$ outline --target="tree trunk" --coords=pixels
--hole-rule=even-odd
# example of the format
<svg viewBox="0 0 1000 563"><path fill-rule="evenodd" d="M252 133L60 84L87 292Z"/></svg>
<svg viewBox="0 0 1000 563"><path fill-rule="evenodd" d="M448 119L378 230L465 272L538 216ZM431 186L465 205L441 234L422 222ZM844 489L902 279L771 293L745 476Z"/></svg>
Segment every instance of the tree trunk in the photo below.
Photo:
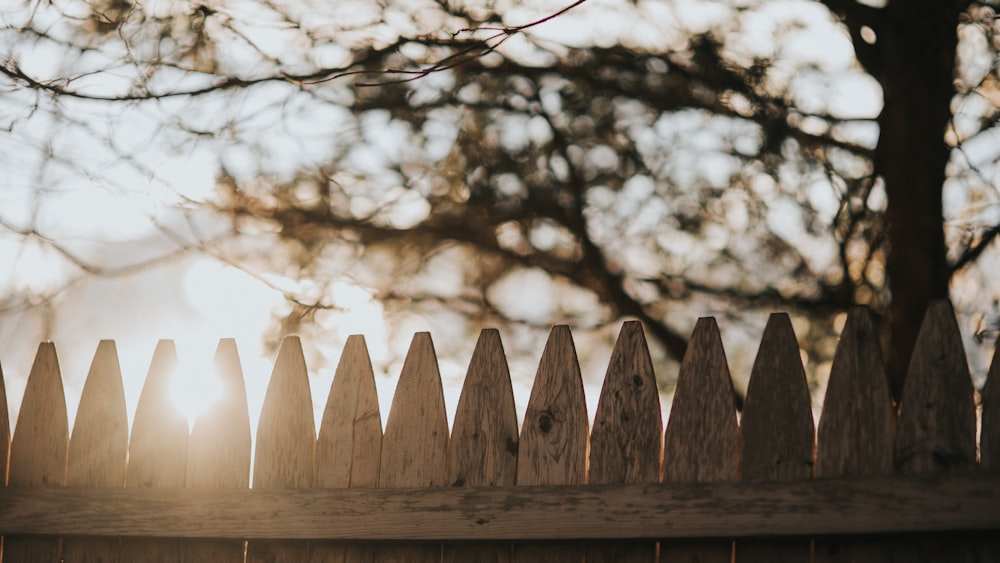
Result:
<svg viewBox="0 0 1000 563"><path fill-rule="evenodd" d="M892 299L885 324L889 332L888 371L894 396L899 398L922 318L930 300L947 297L949 282L943 226L942 191L950 150L943 138L951 116L950 103L954 93L953 83L958 21L962 3L954 0L892 0L884 9L876 46L880 55L881 83L884 90L884 108L879 118L880 131L876 168L885 180L888 198L887 219L889 249L886 266Z"/></svg>

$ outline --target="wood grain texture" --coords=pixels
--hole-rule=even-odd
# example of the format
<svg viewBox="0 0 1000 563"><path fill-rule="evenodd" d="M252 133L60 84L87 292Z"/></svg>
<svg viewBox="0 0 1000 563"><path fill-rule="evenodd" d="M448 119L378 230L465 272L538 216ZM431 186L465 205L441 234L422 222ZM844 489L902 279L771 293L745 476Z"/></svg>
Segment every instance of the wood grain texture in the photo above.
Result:
<svg viewBox="0 0 1000 563"><path fill-rule="evenodd" d="M608 366L591 432L588 484L621 484L658 483L660 469L662 425L658 388L649 352L640 321L628 321L623 324ZM631 563L652 562L656 560L656 544L628 542L589 542L585 559L589 562L612 562Z"/></svg>
<svg viewBox="0 0 1000 563"><path fill-rule="evenodd" d="M62 488L65 484L68 441L68 419L59 366L55 346L50 341L39 344L27 382L12 440L10 452L8 483L9 488ZM25 563L58 561L61 556L61 540L57 537L22 537L7 535L4 539L4 560ZM43 528L37 532L51 533Z"/></svg>
<svg viewBox="0 0 1000 563"><path fill-rule="evenodd" d="M741 420L740 479L746 481L779 481L810 478L813 474L814 428L811 407L811 399L795 335L788 314L779 313L770 315L752 370ZM763 541L736 542L736 560L742 563L781 561L792 563L809 561L811 548L809 541Z"/></svg>
<svg viewBox="0 0 1000 563"><path fill-rule="evenodd" d="M313 485L314 457L316 439L314 416L307 369L299 337L289 336L282 341L267 389L258 424L252 484L254 489L272 489L276 488L307 489ZM306 542L257 540L247 542L247 563L299 563L308 559L309 546Z"/></svg>
<svg viewBox="0 0 1000 563"><path fill-rule="evenodd" d="M511 487L515 485L519 436L514 399L508 366L498 330L488 329L481 332L469 366L457 407L448 454L448 481L452 487ZM444 562L463 563L469 561L501 563L510 561L513 547L509 544L488 544L478 543L474 545L444 545Z"/></svg>
<svg viewBox="0 0 1000 563"><path fill-rule="evenodd" d="M379 488L427 487L444 487L447 483L448 426L438 365L430 334L423 331L414 335L397 384L383 439L379 478ZM378 546L375 562L438 562L441 558L441 544ZM410 525L421 525L417 522Z"/></svg>
<svg viewBox="0 0 1000 563"><path fill-rule="evenodd" d="M1000 337L998 337L994 349L994 353L987 379L982 394L982 414L980 444L981 468L988 471L1000 471Z"/></svg>
<svg viewBox="0 0 1000 563"><path fill-rule="evenodd" d="M126 486L134 488L183 487L185 482L188 435L187 420L171 401L170 382L177 367L176 349L173 340L161 340L156 347L151 363L136 409L129 446L128 462L126 472ZM175 541L135 540L123 540L121 561L175 562L181 560L180 543Z"/></svg>
<svg viewBox="0 0 1000 563"><path fill-rule="evenodd" d="M867 308L859 307L851 310L844 325L834 357L817 434L817 477L840 477L889 475L893 472L892 458L895 416L888 379L883 365L878 331L871 312ZM825 538L815 541L815 561L823 563L839 563L892 561L889 546L885 541L852 538Z"/></svg>
<svg viewBox="0 0 1000 563"><path fill-rule="evenodd" d="M224 339L219 341L214 360L214 376L218 378L221 389L220 398L212 407L197 417L192 428L187 459L186 483L188 487L201 489L218 488L248 489L249 485L251 450L251 435L244 378L235 340ZM242 563L245 549L244 540L188 541L181 546L185 561L210 561L220 563Z"/></svg>
<svg viewBox="0 0 1000 563"><path fill-rule="evenodd" d="M420 489L222 489L206 491L191 489L0 489L0 530L13 533L32 533L42 530L60 534L242 538L318 538L373 541L566 540L577 538L615 539L718 538L769 536L800 536L1000 529L1000 474L979 472L959 475L834 478L780 482L737 482L521 487L435 487Z"/></svg>
<svg viewBox="0 0 1000 563"><path fill-rule="evenodd" d="M128 446L128 424L124 391L116 347L114 341L104 340L99 343L83 389L69 447L67 470L67 487L124 487ZM121 543L120 539L66 537L63 546L63 560L67 562L119 562Z"/></svg>
<svg viewBox="0 0 1000 563"><path fill-rule="evenodd" d="M581 373L571 333L567 326L555 326L551 331L542 354L527 407L520 438L518 458L517 485L577 485L586 483L586 473L588 438L588 419ZM581 544L548 544L516 544L514 553L516 561L579 562L584 556Z"/></svg>
<svg viewBox="0 0 1000 563"><path fill-rule="evenodd" d="M917 339L900 400L895 441L894 466L897 473L910 475L929 474L965 473L976 469L976 420L973 390L963 343L951 304L947 301L936 301L929 305ZM918 563L936 561L946 554L949 561L957 563L976 561L974 545L967 541L929 538L898 542L893 551L894 560Z"/></svg>
<svg viewBox="0 0 1000 563"><path fill-rule="evenodd" d="M663 480L664 484L733 481L737 479L740 434L738 424L734 389L717 323L711 318L702 318L697 322L681 365L664 439ZM728 563L732 557L733 543L729 541L712 542L661 542L661 560L673 562Z"/></svg>
<svg viewBox="0 0 1000 563"><path fill-rule="evenodd" d="M10 447L10 429L9 414L2 365L0 365L0 485L6 486L7 482L8 466Z"/></svg>
<svg viewBox="0 0 1000 563"><path fill-rule="evenodd" d="M972 470L976 463L976 420L972 385L961 337L950 302L938 300L929 306L919 334L900 401L895 446L895 470L904 474L920 474Z"/></svg>
<svg viewBox="0 0 1000 563"><path fill-rule="evenodd" d="M382 444L382 426L374 374L364 336L353 335L348 338L336 371L327 400L318 437L316 452L316 488L371 488L377 486ZM373 556L371 546L328 542L316 542L311 545L310 562L315 563L332 563L370 561Z"/></svg>

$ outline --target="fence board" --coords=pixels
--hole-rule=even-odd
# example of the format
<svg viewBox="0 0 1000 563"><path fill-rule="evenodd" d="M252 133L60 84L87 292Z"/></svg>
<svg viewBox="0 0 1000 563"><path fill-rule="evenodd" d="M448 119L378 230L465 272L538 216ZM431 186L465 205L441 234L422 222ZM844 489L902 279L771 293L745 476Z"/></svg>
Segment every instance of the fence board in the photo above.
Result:
<svg viewBox="0 0 1000 563"><path fill-rule="evenodd" d="M133 422L126 473L126 486L136 488L172 488L184 486L185 481L188 434L187 420L171 401L170 382L177 367L176 349L173 340L161 340L155 349L149 370L140 395ZM180 542L168 540L141 540L127 539L122 542L122 561L176 562L181 560Z"/></svg>
<svg viewBox="0 0 1000 563"><path fill-rule="evenodd" d="M102 339L97 348L82 393L69 447L67 467L67 487L124 487L128 446L128 424L123 384L115 342ZM65 537L63 548L63 560L69 563L82 562L114 562L119 560L121 540L113 538L97 538Z"/></svg>
<svg viewBox="0 0 1000 563"><path fill-rule="evenodd" d="M822 414L817 432L817 478L891 475L893 467L892 455L895 417L888 380L883 365L878 332L870 311L859 307L850 311L836 350L829 378ZM840 563L892 561L886 541L851 538L824 538L815 542L815 561L822 563Z"/></svg>
<svg viewBox="0 0 1000 563"><path fill-rule="evenodd" d="M252 484L254 489L297 488L306 489L312 487L314 474L315 428L312 402L306 365L299 338L290 335L282 341L267 389L258 424ZM298 563L307 560L309 546L306 542L250 540L247 546L247 563Z"/></svg>
<svg viewBox="0 0 1000 563"><path fill-rule="evenodd" d="M214 360L215 375L219 378L221 390L219 400L208 410L197 417L192 428L187 459L186 482L187 487L202 489L249 488L251 445L251 435L245 385L236 343L231 339L224 339L219 341ZM244 556L244 540L199 541L187 540L182 546L185 561L224 563L242 563Z"/></svg>
<svg viewBox="0 0 1000 563"><path fill-rule="evenodd" d="M323 415L316 448L316 488L373 488L377 486L382 443L381 419L373 369L364 336L352 335L347 340L332 383ZM373 556L371 546L328 542L316 542L311 547L311 563L332 563L369 561Z"/></svg>
<svg viewBox="0 0 1000 563"><path fill-rule="evenodd" d="M667 486L683 483L735 481L738 475L739 431L735 401L735 392L717 324L713 318L702 318L697 322L681 365L667 427L664 436L663 482ZM729 563L732 557L733 542L724 540L711 542L661 542L661 560L665 562L692 563Z"/></svg>
<svg viewBox="0 0 1000 563"><path fill-rule="evenodd" d="M982 394L982 408L980 442L981 469L988 471L1000 472L1000 335L995 342L994 353L987 379Z"/></svg>
<svg viewBox="0 0 1000 563"><path fill-rule="evenodd" d="M10 452L8 486L12 488L59 488L64 487L68 441L68 419L60 372L55 346L50 341L39 344L27 382L12 440ZM5 561L29 563L58 561L61 556L61 540L57 537L28 537L8 535L5 539L3 556Z"/></svg>
<svg viewBox="0 0 1000 563"><path fill-rule="evenodd" d="M8 466L10 447L10 437L9 414L2 365L0 365L0 485L6 486L7 482Z"/></svg>
<svg viewBox="0 0 1000 563"><path fill-rule="evenodd" d="M637 321L630 321L623 324L608 366L591 432L588 484L624 484L657 483L659 479L662 434L663 430L657 384L641 323ZM592 542L587 545L586 561L591 562L610 562L633 563L652 562L656 560L656 543Z"/></svg>
<svg viewBox="0 0 1000 563"><path fill-rule="evenodd" d="M976 464L976 422L972 383L961 337L951 305L948 301L935 301L929 306L919 333L900 400L894 456L895 471L909 475L973 471ZM899 542L896 558L912 562L949 560L953 562L974 561L975 556L969 542L943 539L920 539Z"/></svg>
<svg viewBox="0 0 1000 563"><path fill-rule="evenodd" d="M446 465L449 434L442 387L437 361L430 334L423 331L414 335L394 395L382 443L382 451L379 475L379 487L386 488L420 487L429 488L445 486L447 481ZM376 550L376 562L439 562L441 558L441 544L409 545L380 545ZM421 522L411 522L411 526L420 527Z"/></svg>
<svg viewBox="0 0 1000 563"><path fill-rule="evenodd" d="M814 427L811 409L811 400L795 334L787 314L779 313L770 315L752 370L741 422L742 447L740 457L740 478L745 481L779 481L810 478L813 473ZM787 562L810 561L811 542L799 540L762 540L736 542L736 561L742 563L782 561Z"/></svg>
<svg viewBox="0 0 1000 563"><path fill-rule="evenodd" d="M516 480L518 441L518 429L515 406L509 371L499 332L493 328L481 332L469 366L457 407L448 453L448 480L452 487L513 487ZM513 547L508 543L477 543L444 546L444 562L457 563L471 561L502 563L510 561Z"/></svg>
<svg viewBox="0 0 1000 563"><path fill-rule="evenodd" d="M580 369L570 329L561 324L551 330L540 360L522 427L518 454L517 485L580 485L586 483L586 472L588 437L588 418ZM515 544L514 559L519 562L539 561L557 563L565 561L578 563L584 556L582 543Z"/></svg>

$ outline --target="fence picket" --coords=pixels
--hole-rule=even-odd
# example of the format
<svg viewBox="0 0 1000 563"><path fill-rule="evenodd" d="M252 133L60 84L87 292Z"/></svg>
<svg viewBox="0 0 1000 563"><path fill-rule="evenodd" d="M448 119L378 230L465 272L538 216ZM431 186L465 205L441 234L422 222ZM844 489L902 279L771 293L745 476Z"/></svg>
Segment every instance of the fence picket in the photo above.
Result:
<svg viewBox="0 0 1000 563"><path fill-rule="evenodd" d="M279 488L308 488L312 487L314 474L315 426L307 369L299 337L289 336L282 341L267 389L258 424L252 486L256 489ZM247 563L299 563L307 560L309 545L304 542L273 540L249 540L247 547Z"/></svg>
<svg viewBox="0 0 1000 563"><path fill-rule="evenodd" d="M126 486L132 488L184 487L185 481L188 434L187 421L170 400L170 381L177 367L176 349L173 340L160 340L155 349L148 373L141 392L133 422L126 473ZM181 560L180 542L171 540L151 540L123 539L121 561L176 562Z"/></svg>
<svg viewBox="0 0 1000 563"><path fill-rule="evenodd" d="M580 369L571 333L567 326L561 325L552 328L542 355L529 399L520 437L517 474L517 485L581 485L586 483L586 472L588 437L588 418ZM550 542L539 544L515 544L514 559L519 562L580 562L583 558L583 545L577 542Z"/></svg>
<svg viewBox="0 0 1000 563"><path fill-rule="evenodd" d="M2 472L0 479L0 485L7 486L8 465L10 448L10 435L9 416L5 386L2 365L0 365L0 472ZM0 546L2 546L2 540L0 540Z"/></svg>
<svg viewBox="0 0 1000 563"><path fill-rule="evenodd" d="M64 486L68 443L68 419L59 366L54 344L45 341L39 345L27 382L11 444L10 452L8 486L30 488L40 487L55 488ZM60 560L61 555L61 541L59 537L31 536L9 536L5 538L3 556L5 561L21 563L47 563Z"/></svg>
<svg viewBox="0 0 1000 563"><path fill-rule="evenodd" d="M998 336L994 348L994 352L986 383L982 392L982 406L980 440L980 470L987 472L1000 472L1000 336ZM977 543L977 561L1000 561L1000 540L994 539L985 539Z"/></svg>
<svg viewBox="0 0 1000 563"><path fill-rule="evenodd" d="M993 357L985 386L982 393L982 407L980 441L980 447L981 469L989 471L1000 471L1000 335L995 344Z"/></svg>
<svg viewBox="0 0 1000 563"><path fill-rule="evenodd" d="M680 369L671 410L664 437L663 480L664 484L697 482L736 481L737 475L740 436L735 401L735 392L717 324L713 318L701 318L696 324ZM661 561L683 563L728 563L732 560L733 541L661 541Z"/></svg>
<svg viewBox="0 0 1000 563"><path fill-rule="evenodd" d="M186 487L209 489L214 488L230 488L245 489L249 487L251 444L251 435L245 385L236 343L231 339L221 339L218 345L214 359L215 369L221 388L220 398L211 409L200 414L195 421L191 433L187 458ZM187 540L182 547L185 561L200 561L222 563L242 563L244 556L244 540Z"/></svg>
<svg viewBox="0 0 1000 563"><path fill-rule="evenodd" d="M123 384L115 342L103 339L98 346L83 389L70 441L67 466L67 487L124 487L128 446L128 424ZM63 548L63 560L69 563L84 561L97 563L118 561L122 542L114 538L93 538L65 537Z"/></svg>
<svg viewBox="0 0 1000 563"><path fill-rule="evenodd" d="M379 488L441 487L446 485L447 477L446 469L449 434L442 387L437 360L430 333L422 332L414 335L397 384L383 438L379 475ZM441 544L402 544L378 546L375 560L381 562L439 562L441 558Z"/></svg>
<svg viewBox="0 0 1000 563"><path fill-rule="evenodd" d="M870 310L858 307L850 311L834 356L822 413L817 432L817 477L839 477L891 475L893 466L892 453L895 417L887 375L884 370L878 332ZM815 561L825 563L864 561L868 562L891 561L891 554L885 541L853 538L824 538L815 542Z"/></svg>
<svg viewBox="0 0 1000 563"><path fill-rule="evenodd" d="M896 472L907 475L935 474L972 471L976 465L976 421L972 383L961 337L951 305L948 301L937 301L930 304L919 332L900 401L895 444L894 463ZM913 562L947 560L953 562L974 561L975 557L970 543L934 538L899 542L897 559Z"/></svg>
<svg viewBox="0 0 1000 563"><path fill-rule="evenodd" d="M327 400L317 442L315 475L317 488L373 488L377 486L382 443L382 427L373 369L364 336L353 335L348 338L336 371ZM371 546L336 542L316 542L311 547L311 563L350 563L370 560L372 556Z"/></svg>
<svg viewBox="0 0 1000 563"><path fill-rule="evenodd" d="M662 426L658 388L641 323L637 321L630 321L623 324L608 366L591 432L588 484L641 484L658 482L660 469ZM631 563L652 562L656 560L656 544L628 542L589 542L586 549L588 562L610 562Z"/></svg>
<svg viewBox="0 0 1000 563"><path fill-rule="evenodd" d="M481 332L471 360L456 410L448 454L448 480L451 486L500 487L514 487L516 476L518 444L518 427L510 375L499 332L493 328ZM444 562L461 563L468 561L502 563L510 561L512 548L509 543L479 543L472 545L444 545Z"/></svg>
<svg viewBox="0 0 1000 563"><path fill-rule="evenodd" d="M744 481L779 481L811 478L813 472L814 428L811 409L811 400L795 334L787 314L777 313L769 317L752 370L741 420L742 447L740 457L740 479ZM786 562L809 561L811 549L809 540L779 540L741 541L736 543L736 562L742 563L782 561Z"/></svg>

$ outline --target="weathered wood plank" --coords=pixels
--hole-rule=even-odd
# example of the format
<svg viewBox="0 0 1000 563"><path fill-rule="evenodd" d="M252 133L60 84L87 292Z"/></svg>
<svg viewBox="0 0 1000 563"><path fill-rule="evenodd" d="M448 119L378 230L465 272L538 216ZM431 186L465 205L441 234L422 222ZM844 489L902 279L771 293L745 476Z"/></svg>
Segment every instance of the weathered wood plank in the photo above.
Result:
<svg viewBox="0 0 1000 563"><path fill-rule="evenodd" d="M8 466L10 447L10 435L9 414L2 365L0 365L0 471L2 471L2 478L0 478L0 484L6 486L7 482Z"/></svg>
<svg viewBox="0 0 1000 563"><path fill-rule="evenodd" d="M394 395L383 439L379 478L379 488L442 487L447 484L447 470L448 426L438 365L430 334L423 331L414 335ZM380 545L376 551L375 562L440 562L441 544L407 545ZM421 524L415 521L411 526Z"/></svg>
<svg viewBox="0 0 1000 563"><path fill-rule="evenodd" d="M739 473L742 480L752 482L808 479L813 475L814 427L811 409L811 400L795 334L787 314L779 313L770 315L752 370L741 420L741 448ZM807 541L737 541L735 548L737 562L742 563L783 561L787 562L810 561L811 544Z"/></svg>
<svg viewBox="0 0 1000 563"><path fill-rule="evenodd" d="M115 342L102 339L97 348L82 393L69 447L67 467L67 487L124 487L128 446L128 424L123 384ZM95 538L65 537L63 549L63 560L69 563L80 562L119 562L121 540L113 538Z"/></svg>
<svg viewBox="0 0 1000 563"><path fill-rule="evenodd" d="M980 470L989 472L1000 473L1000 336L998 336L994 348L994 352L986 383L982 392L982 407L980 441ZM977 547L977 561L1000 561L1000 540L992 539L978 542Z"/></svg>
<svg viewBox="0 0 1000 563"><path fill-rule="evenodd" d="M871 313L867 308L858 307L851 310L844 326L834 357L817 434L817 477L843 477L891 475L895 416L888 379L883 365L878 331ZM854 538L824 538L815 542L815 561L825 563L875 562L892 560L889 545L884 541Z"/></svg>
<svg viewBox="0 0 1000 563"><path fill-rule="evenodd" d="M983 470L992 471L1000 471L1000 335L995 344L993 357L987 380L982 395L982 415L980 445L981 466Z"/></svg>
<svg viewBox="0 0 1000 563"><path fill-rule="evenodd" d="M382 443L381 419L373 369L364 336L352 335L347 340L328 396L317 441L316 458L316 488L372 488L377 487ZM367 561L373 557L371 546L328 542L316 542L311 545L311 563L341 563Z"/></svg>
<svg viewBox="0 0 1000 563"><path fill-rule="evenodd" d="M961 337L951 304L947 301L935 301L929 306L919 333L900 400L895 441L894 466L897 473L909 475L961 473L975 470L976 464L976 418L972 383ZM894 551L895 559L915 562L940 560L946 553L948 560L957 563L976 560L974 550L968 541L927 539L899 542Z"/></svg>
<svg viewBox="0 0 1000 563"><path fill-rule="evenodd" d="M640 321L629 321L623 324L608 366L591 432L588 484L634 484L659 482L662 427L659 397L654 370ZM656 560L656 544L628 542L589 542L586 548L586 561L591 562L610 562L631 563L652 562Z"/></svg>
<svg viewBox="0 0 1000 563"><path fill-rule="evenodd" d="M65 484L68 441L68 419L60 371L55 346L50 341L39 344L27 382L11 444L10 453L8 483L9 488L61 488ZM25 563L58 561L61 556L61 540L57 537L20 537L7 534L4 540L4 561ZM39 533L54 533L42 528Z"/></svg>
<svg viewBox="0 0 1000 563"><path fill-rule="evenodd" d="M188 487L202 489L234 488L245 489L249 488L251 449L251 435L245 385L236 343L233 339L224 339L219 342L214 361L215 374L218 378L221 388L220 398L211 408L197 417L192 428L187 459L186 482ZM243 563L245 546L243 539L212 541L187 541L181 546L185 561L198 561L224 563Z"/></svg>
<svg viewBox="0 0 1000 563"><path fill-rule="evenodd" d="M187 420L171 401L170 382L177 367L176 349L173 340L161 340L155 349L149 370L141 392L133 422L126 473L126 486L136 488L183 487L185 482L188 435ZM129 539L122 542L122 561L176 562L181 560L180 543L175 541L135 540Z"/></svg>
<svg viewBox="0 0 1000 563"><path fill-rule="evenodd" d="M32 533L42 530L57 534L306 539L319 538L367 541L564 540L583 538L609 539L714 538L773 536L801 536L1000 529L1000 473L977 472L972 474L814 479L783 482L735 482L519 487L444 487L389 489L267 489L202 491L191 489L0 489L0 530L13 533Z"/></svg>
<svg viewBox="0 0 1000 563"><path fill-rule="evenodd" d="M739 432L735 399L736 396L717 324L713 318L701 318L696 324L680 369L666 431L664 435L663 484L733 481L738 478ZM729 563L732 557L733 541L711 542L661 542L661 560L670 562Z"/></svg>
<svg viewBox="0 0 1000 563"><path fill-rule="evenodd" d="M314 477L315 425L307 369L299 338L290 335L282 341L267 389L258 424L252 483L254 489L273 489L278 488L307 489L312 486ZM299 563L308 559L309 546L305 542L252 540L247 543L247 563Z"/></svg>
<svg viewBox="0 0 1000 563"><path fill-rule="evenodd" d="M544 485L577 485L586 483L586 472L589 426L581 373L571 333L567 326L556 326L551 331L541 357L521 430L518 458L517 486ZM515 561L579 562L584 556L582 543L568 543L526 544L514 545Z"/></svg>
<svg viewBox="0 0 1000 563"><path fill-rule="evenodd" d="M456 411L448 455L448 480L452 487L513 487L516 478L518 443L518 429L515 406L509 371L499 332L493 328L481 332L471 360ZM509 544L476 543L444 546L444 561L458 563L473 561L502 563L510 561L513 547Z"/></svg>

